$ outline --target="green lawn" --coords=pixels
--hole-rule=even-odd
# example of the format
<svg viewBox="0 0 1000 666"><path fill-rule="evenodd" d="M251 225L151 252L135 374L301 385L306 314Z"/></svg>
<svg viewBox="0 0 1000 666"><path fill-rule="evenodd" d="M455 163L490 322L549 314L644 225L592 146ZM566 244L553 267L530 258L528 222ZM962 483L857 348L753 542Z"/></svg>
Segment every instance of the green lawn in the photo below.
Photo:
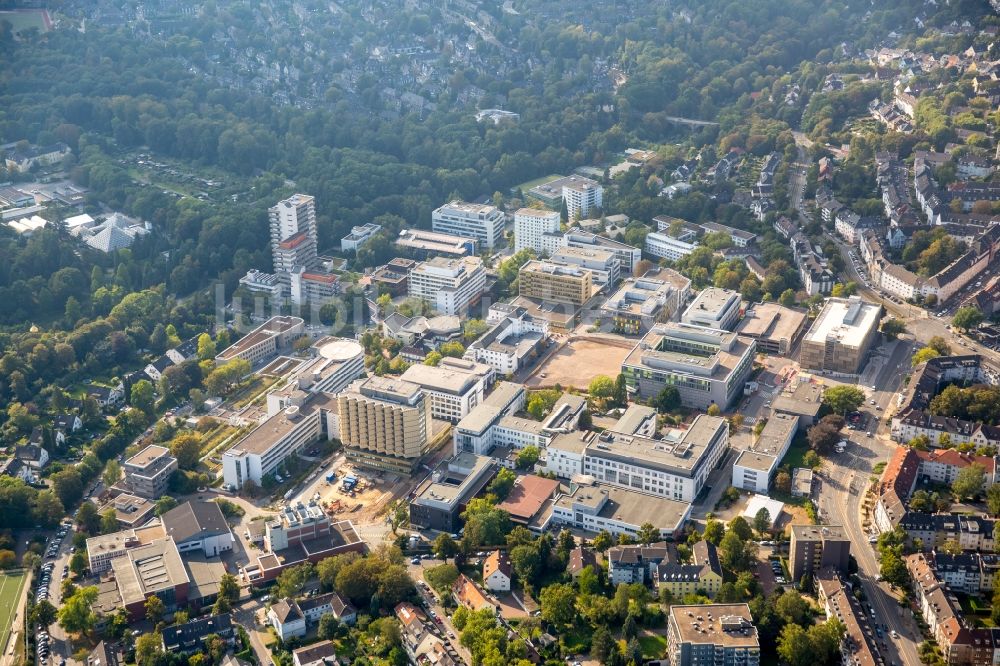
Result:
<svg viewBox="0 0 1000 666"><path fill-rule="evenodd" d="M667 645L667 641L666 637L658 634L646 634L638 636L638 641L642 650L643 659L659 659L663 657L666 651Z"/></svg>
<svg viewBox="0 0 1000 666"><path fill-rule="evenodd" d="M556 174L552 174L520 184L514 187L513 192L520 188L526 196L530 189L542 184L558 178L562 178L563 176Z"/></svg>
<svg viewBox="0 0 1000 666"><path fill-rule="evenodd" d="M0 635L0 649L6 650L11 630L11 626L19 606L18 601L27 576L23 572L14 574L6 574L0 577L0 627L2 631Z"/></svg>
<svg viewBox="0 0 1000 666"><path fill-rule="evenodd" d="M797 435L793 441L781 463L783 465L787 465L791 469L804 466L802 462L804 455L809 449L808 443L805 437L801 435Z"/></svg>
<svg viewBox="0 0 1000 666"><path fill-rule="evenodd" d="M0 12L0 20L8 21L11 25L14 32L19 32L35 28L41 33L47 32L47 28L41 10L24 10L22 11L4 11Z"/></svg>

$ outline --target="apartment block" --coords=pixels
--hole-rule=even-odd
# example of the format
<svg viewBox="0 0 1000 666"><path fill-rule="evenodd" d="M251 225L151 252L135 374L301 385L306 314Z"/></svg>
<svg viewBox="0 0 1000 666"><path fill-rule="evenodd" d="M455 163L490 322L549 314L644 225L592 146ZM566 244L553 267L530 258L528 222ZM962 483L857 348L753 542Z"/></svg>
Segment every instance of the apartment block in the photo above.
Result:
<svg viewBox="0 0 1000 666"><path fill-rule="evenodd" d="M681 316L681 321L688 324L732 331L740 316L740 311L742 300L738 292L730 290L709 287L702 290Z"/></svg>
<svg viewBox="0 0 1000 666"><path fill-rule="evenodd" d="M506 215L494 206L469 203L457 200L437 208L432 214L432 230L436 232L474 239L484 248L492 249L502 241Z"/></svg>
<svg viewBox="0 0 1000 666"><path fill-rule="evenodd" d="M353 463L372 468L409 474L426 452L431 436L431 400L418 385L397 379L382 377L372 377L357 382L337 397L339 419L340 439L347 449L347 456Z"/></svg>
<svg viewBox="0 0 1000 666"><path fill-rule="evenodd" d="M540 201L551 208L558 209L565 200L569 220L579 220L588 218L599 208L603 207L603 188L598 182L579 175L570 176L556 179L530 189L527 195Z"/></svg>
<svg viewBox="0 0 1000 666"><path fill-rule="evenodd" d="M845 298L829 298L818 316L803 338L800 355L800 365L804 368L851 375L859 372L865 361L869 350L877 338L882 309L880 305L868 303L857 297Z"/></svg>
<svg viewBox="0 0 1000 666"><path fill-rule="evenodd" d="M275 273L290 273L292 268L297 265L312 269L317 263L317 233L315 203L314 197L303 194L296 194L268 209L272 255Z"/></svg>
<svg viewBox="0 0 1000 666"><path fill-rule="evenodd" d="M760 644L748 604L709 604L691 606L675 605L670 608L667 631L667 660L670 666L697 666L703 664L710 664L718 666L758 666L760 662Z"/></svg>
<svg viewBox="0 0 1000 666"><path fill-rule="evenodd" d="M799 581L804 574L814 576L821 570L829 568L847 576L850 553L850 540L843 526L823 525L792 525L789 556L790 575L793 581Z"/></svg>
<svg viewBox="0 0 1000 666"><path fill-rule="evenodd" d="M464 257L460 259L451 259L436 257L421 263L410 272L408 288L409 296L427 301L440 314L457 315L466 313L471 305L477 302L482 296L486 283L486 273L481 260L477 257Z"/></svg>
<svg viewBox="0 0 1000 666"><path fill-rule="evenodd" d="M756 351L756 341L727 331L679 323L656 324L639 342L621 364L630 390L639 396L647 399L654 397L667 385L678 387L684 406L707 410L714 403L724 410L743 392L745 382L751 371Z"/></svg>
<svg viewBox="0 0 1000 666"><path fill-rule="evenodd" d="M170 477L178 467L177 459L172 456L167 448L151 444L135 455L125 461L123 466L126 482L136 496L151 500L156 500L166 494Z"/></svg>
<svg viewBox="0 0 1000 666"><path fill-rule="evenodd" d="M559 212L530 208L521 208L514 213L514 229L515 251L530 249L540 256L548 252L543 243L543 235L560 232L561 221Z"/></svg>
<svg viewBox="0 0 1000 666"><path fill-rule="evenodd" d="M518 282L520 296L537 299L547 302L580 306L589 301L593 293L593 276L591 271L576 266L550 261L541 261L533 260L526 263L520 268Z"/></svg>
<svg viewBox="0 0 1000 666"><path fill-rule="evenodd" d="M308 271L300 265L289 271L290 295L291 302L297 304L308 303L314 305L320 305L330 302L341 293L341 285L336 274L314 271Z"/></svg>

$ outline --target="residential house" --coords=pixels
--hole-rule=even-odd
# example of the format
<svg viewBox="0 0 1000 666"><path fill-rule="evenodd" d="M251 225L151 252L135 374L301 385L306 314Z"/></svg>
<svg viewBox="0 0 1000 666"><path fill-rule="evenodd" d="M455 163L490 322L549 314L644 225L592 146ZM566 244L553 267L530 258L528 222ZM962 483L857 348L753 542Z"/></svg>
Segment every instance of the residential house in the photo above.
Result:
<svg viewBox="0 0 1000 666"><path fill-rule="evenodd" d="M657 566L664 562L668 557L668 548L665 541L648 545L628 545L612 547L607 554L609 565L609 579L612 585L616 586L622 583L646 583L654 577Z"/></svg>
<svg viewBox="0 0 1000 666"><path fill-rule="evenodd" d="M510 591L513 577L513 571L507 551L494 550L487 556L483 562L483 579L486 588L492 591Z"/></svg>
<svg viewBox="0 0 1000 666"><path fill-rule="evenodd" d="M585 567L591 567L595 574L599 566L597 555L592 551L580 546L578 546L570 551L567 571L575 581Z"/></svg>
<svg viewBox="0 0 1000 666"><path fill-rule="evenodd" d="M229 613L218 615L211 615L164 628L161 633L163 650L167 652L184 654L200 650L208 636L218 636L231 646L235 644L235 629Z"/></svg>
<svg viewBox="0 0 1000 666"><path fill-rule="evenodd" d="M336 653L336 645L332 642L328 640L297 649L292 652L293 666L337 666L339 663Z"/></svg>
<svg viewBox="0 0 1000 666"><path fill-rule="evenodd" d="M294 599L282 599L271 605L267 612L268 623L274 628L281 640L285 641L291 638L306 636L306 621L305 616Z"/></svg>
<svg viewBox="0 0 1000 666"><path fill-rule="evenodd" d="M477 584L463 574L460 574L452 586L452 593L456 603L469 609L475 611L487 608L491 609L494 613L498 613L499 609L487 596Z"/></svg>
<svg viewBox="0 0 1000 666"><path fill-rule="evenodd" d="M331 592L326 594L303 598L297 602L299 608L306 620L307 624L317 624L323 615L332 614L341 624L353 625L357 617L357 612L350 602L336 592Z"/></svg>

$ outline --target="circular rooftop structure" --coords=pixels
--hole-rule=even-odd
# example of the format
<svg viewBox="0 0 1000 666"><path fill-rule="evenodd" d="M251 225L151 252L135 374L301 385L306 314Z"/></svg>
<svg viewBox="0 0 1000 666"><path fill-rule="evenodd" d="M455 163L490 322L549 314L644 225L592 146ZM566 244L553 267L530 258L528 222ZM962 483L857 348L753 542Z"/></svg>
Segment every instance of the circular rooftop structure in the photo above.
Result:
<svg viewBox="0 0 1000 666"><path fill-rule="evenodd" d="M324 342L318 349L319 355L324 358L333 361L343 362L364 355L364 348L356 341L344 338L337 338Z"/></svg>

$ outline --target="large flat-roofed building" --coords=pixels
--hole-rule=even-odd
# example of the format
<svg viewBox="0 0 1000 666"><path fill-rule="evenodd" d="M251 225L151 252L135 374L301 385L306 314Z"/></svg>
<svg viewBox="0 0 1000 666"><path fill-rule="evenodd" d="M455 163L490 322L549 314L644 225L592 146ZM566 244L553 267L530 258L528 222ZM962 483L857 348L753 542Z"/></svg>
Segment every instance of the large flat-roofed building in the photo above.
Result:
<svg viewBox="0 0 1000 666"><path fill-rule="evenodd" d="M741 297L737 291L709 287L702 290L682 315L681 319L684 323L718 329L729 330L733 329L740 315Z"/></svg>
<svg viewBox="0 0 1000 666"><path fill-rule="evenodd" d="M471 203L456 200L442 206L432 212L432 231L475 239L486 249L492 249L502 240L506 217L502 211L491 205Z"/></svg>
<svg viewBox="0 0 1000 666"><path fill-rule="evenodd" d="M430 400L432 417L454 423L465 416L484 399L485 392L494 379L495 372L491 366L464 359L443 358L437 367L420 364L411 365L399 378L421 387Z"/></svg>
<svg viewBox="0 0 1000 666"><path fill-rule="evenodd" d="M436 257L421 263L411 271L409 278L408 291L410 297L422 299L427 302L440 314L455 315L466 313L471 305L479 300L485 288L486 282L486 273L480 257L464 257L460 259L449 259L442 257Z"/></svg>
<svg viewBox="0 0 1000 666"><path fill-rule="evenodd" d="M733 466L732 475L732 487L767 495L769 485L781 461L791 444L798 429L798 417L776 413L771 416L752 447L741 452Z"/></svg>
<svg viewBox="0 0 1000 666"><path fill-rule="evenodd" d="M729 431L726 419L698 414L687 430L672 432L660 440L633 435L621 435L609 432L589 442L584 451L583 473L605 483L629 488L683 502L693 502L704 486L710 473L716 466L728 448ZM549 445L549 453L557 444L557 439Z"/></svg>
<svg viewBox="0 0 1000 666"><path fill-rule="evenodd" d="M684 241L674 238L666 233L652 232L647 234L644 244L644 250L649 256L675 261L692 253L698 243Z"/></svg>
<svg viewBox="0 0 1000 666"><path fill-rule="evenodd" d="M328 557L348 552L364 553L365 545L349 520L333 522L316 503L311 502L307 505L301 502L283 508L276 518L266 521L264 538L264 550L251 559L251 563L246 566L243 573L248 582L259 584L276 579L285 569L308 562L315 563Z"/></svg>
<svg viewBox="0 0 1000 666"><path fill-rule="evenodd" d="M440 255L454 258L475 255L478 243L474 238L410 228L401 230L394 244L399 248L407 250L416 256L425 258Z"/></svg>
<svg viewBox="0 0 1000 666"><path fill-rule="evenodd" d="M586 249L595 248L612 252L618 257L622 273L632 274L641 260L641 249L620 241L573 227L562 235L561 241L564 247Z"/></svg>
<svg viewBox="0 0 1000 666"><path fill-rule="evenodd" d="M488 455L496 445L495 436L495 428L503 417L514 414L525 407L526 391L523 385L501 381L486 398L455 425L453 432L453 450L456 455L460 452L467 452L479 455Z"/></svg>
<svg viewBox="0 0 1000 666"><path fill-rule="evenodd" d="M126 529L138 527L146 523L152 518L156 503L148 499L125 493L115 497L112 504L119 527Z"/></svg>
<svg viewBox="0 0 1000 666"><path fill-rule="evenodd" d="M529 364L540 355L543 344L548 337L549 325L547 321L534 319L525 308L509 307L505 303L491 306L487 320L493 326L478 339L468 346L465 357L493 367L500 375L511 375Z"/></svg>
<svg viewBox="0 0 1000 666"><path fill-rule="evenodd" d="M126 483L134 495L150 500L157 500L166 493L170 477L178 467L177 459L172 456L166 447L155 445L150 445L125 461L123 466Z"/></svg>
<svg viewBox="0 0 1000 666"><path fill-rule="evenodd" d="M309 395L324 393L337 394L365 373L364 360L365 354L364 349L359 343L351 339L326 336L316 341L310 348L311 358L295 368L284 387L268 393L266 398L269 418Z"/></svg>
<svg viewBox="0 0 1000 666"><path fill-rule="evenodd" d="M738 334L757 340L758 350L767 354L782 355L789 355L803 332L807 317L805 312L772 303L760 303L749 307L735 329Z"/></svg>
<svg viewBox="0 0 1000 666"><path fill-rule="evenodd" d="M552 254L551 258L553 262L576 266L591 271L594 286L613 288L619 282L621 270L619 258L614 252L599 248L565 247Z"/></svg>
<svg viewBox="0 0 1000 666"><path fill-rule="evenodd" d="M662 323L674 318L690 292L690 280L669 269L662 269L676 274L677 280L669 280L656 277L635 277L626 279L615 293L613 293L601 307L601 311L610 315L616 332L627 334L637 334L647 330L655 323Z"/></svg>
<svg viewBox="0 0 1000 666"><path fill-rule="evenodd" d="M122 557L112 560L111 566L118 597L118 606L124 608L133 622L142 620L146 614L146 602L149 597L156 596L162 601L168 613L188 606L198 608L210 605L218 596L220 580L226 572L225 565L220 561L209 562L197 555L189 555L183 560L172 538L163 538L129 550Z"/></svg>
<svg viewBox="0 0 1000 666"><path fill-rule="evenodd" d="M561 221L559 212L528 208L521 208L514 213L514 227L515 253L524 249L532 249L537 255L541 255L547 251L542 242L544 234L559 232Z"/></svg>
<svg viewBox="0 0 1000 666"><path fill-rule="evenodd" d="M758 666L760 662L760 643L748 604L708 604L691 606L675 605L670 608L667 631L667 661L670 666L696 666L706 664L717 666Z"/></svg>
<svg viewBox="0 0 1000 666"><path fill-rule="evenodd" d="M866 302L857 297L845 298L829 298L818 316L803 338L800 355L800 365L805 368L850 375L856 374L860 371L869 350L877 335L882 310L881 306Z"/></svg>
<svg viewBox="0 0 1000 666"><path fill-rule="evenodd" d="M551 513L537 526L543 531L555 526L562 525L592 532L606 530L613 535L626 535L634 538L643 524L650 523L659 530L663 538L673 538L680 532L689 516L692 504L604 483L589 484L574 484L572 492L558 496L553 503Z"/></svg>
<svg viewBox="0 0 1000 666"><path fill-rule="evenodd" d="M792 525L789 555L789 567L792 580L797 582L805 575L815 576L819 571L829 568L835 570L843 575L847 575L850 555L850 540L843 526L827 525Z"/></svg>
<svg viewBox="0 0 1000 666"><path fill-rule="evenodd" d="M756 350L756 341L727 331L677 323L655 325L622 362L622 369L630 390L645 398L655 397L666 385L677 386L684 406L707 410L713 403L725 410L743 390L745 382L751 371Z"/></svg>
<svg viewBox="0 0 1000 666"><path fill-rule="evenodd" d="M195 551L199 551L207 557L213 557L232 550L235 540L218 503L213 501L188 501L164 513L161 518L166 535L174 540L179 552L185 553Z"/></svg>
<svg viewBox="0 0 1000 666"><path fill-rule="evenodd" d="M577 266L551 261L531 260L524 264L519 271L518 283L520 296L552 303L559 303L580 306L589 301L593 294L593 275L591 271Z"/></svg>
<svg viewBox="0 0 1000 666"><path fill-rule="evenodd" d="M298 317L290 316L275 316L270 319L225 349L216 356L216 362L222 364L237 358L243 359L254 365L273 358L281 350L290 348L293 341L300 337L304 332L304 320Z"/></svg>
<svg viewBox="0 0 1000 666"><path fill-rule="evenodd" d="M110 570L112 560L121 557L130 549L148 544L158 539L162 539L167 535L161 523L155 523L144 527L116 532L88 538L86 544L89 568L92 574L98 575Z"/></svg>
<svg viewBox="0 0 1000 666"><path fill-rule="evenodd" d="M588 218L599 208L603 207L603 188L598 182L579 175L572 175L547 182L530 189L526 194L531 198L535 199L554 209L558 209L565 200L569 220L578 220Z"/></svg>
<svg viewBox="0 0 1000 666"><path fill-rule="evenodd" d="M289 272L291 302L297 304L308 303L318 305L325 304L341 293L341 285L337 275L320 271L308 271L299 265Z"/></svg>
<svg viewBox="0 0 1000 666"><path fill-rule="evenodd" d="M430 399L418 385L398 379L383 377L373 377L357 382L337 397L341 441L347 449L347 458L353 462L367 467L409 474L427 450L431 437L432 419Z"/></svg>
<svg viewBox="0 0 1000 666"><path fill-rule="evenodd" d="M376 287L379 293L387 292L391 296L400 296L407 293L408 289L409 274L416 265L416 261L411 259L396 257L374 271L370 277L371 284Z"/></svg>
<svg viewBox="0 0 1000 666"><path fill-rule="evenodd" d="M366 224L353 227L350 233L341 239L341 251L345 253L351 251L355 252L367 242L373 235L381 230L381 225L373 223L366 223Z"/></svg>
<svg viewBox="0 0 1000 666"><path fill-rule="evenodd" d="M433 529L445 532L455 532L458 528L460 515L469 501L483 491L499 470L499 465L491 458L466 452L461 452L443 463L418 487L414 498L410 503L410 523L420 528Z"/></svg>
<svg viewBox="0 0 1000 666"><path fill-rule="evenodd" d="M326 415L337 410L337 403L333 397L326 393L310 394L301 391L289 398L289 405L269 418L245 435L222 455L224 484L229 488L235 490L242 488L249 481L260 486L265 476L272 474L285 459L302 448L319 440L325 435L328 439L333 438Z"/></svg>
<svg viewBox="0 0 1000 666"><path fill-rule="evenodd" d="M821 382L805 374L799 374L796 381L791 383L785 390L773 399L772 413L799 416L798 426L800 430L805 430L818 422L825 385Z"/></svg>

